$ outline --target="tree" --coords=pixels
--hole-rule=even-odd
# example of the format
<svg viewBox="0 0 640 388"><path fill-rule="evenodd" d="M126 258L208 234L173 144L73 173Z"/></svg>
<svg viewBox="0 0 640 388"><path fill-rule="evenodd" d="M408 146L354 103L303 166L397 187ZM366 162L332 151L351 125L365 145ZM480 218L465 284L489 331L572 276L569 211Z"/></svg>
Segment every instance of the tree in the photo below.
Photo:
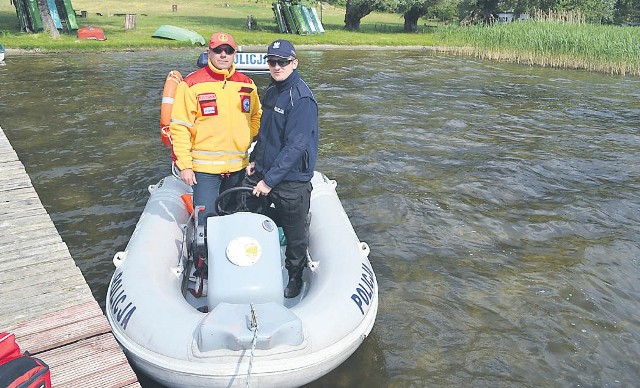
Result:
<svg viewBox="0 0 640 388"><path fill-rule="evenodd" d="M361 19L373 11L382 10L385 4L385 0L347 0L345 16L345 29L352 31L359 30Z"/></svg>
<svg viewBox="0 0 640 388"><path fill-rule="evenodd" d="M499 0L462 0L458 6L459 16L463 23L464 24L476 24L480 23L489 24L495 22L495 16L500 10L499 6L501 5Z"/></svg>
<svg viewBox="0 0 640 388"><path fill-rule="evenodd" d="M616 4L616 0L558 0L557 6L559 10L572 11L580 11L588 22L597 23L612 23L614 16L614 9Z"/></svg>
<svg viewBox="0 0 640 388"><path fill-rule="evenodd" d="M404 32L417 32L417 23L419 18L429 13L430 10L435 7L439 0L400 0L397 5L396 11L404 16Z"/></svg>
<svg viewBox="0 0 640 388"><path fill-rule="evenodd" d="M441 0L430 11L426 16L430 16L435 18L446 23L452 20L456 19L457 13L457 8L458 0Z"/></svg>
<svg viewBox="0 0 640 388"><path fill-rule="evenodd" d="M56 27L51 16L50 11L47 0L37 0L37 3L43 25L43 30L51 35L56 40L59 36L59 32Z"/></svg>
<svg viewBox="0 0 640 388"><path fill-rule="evenodd" d="M617 0L614 13L614 21L619 24L621 23L640 22L640 0Z"/></svg>
<svg viewBox="0 0 640 388"><path fill-rule="evenodd" d="M515 18L526 12L533 14L535 10L539 10L546 11L550 10L564 12L579 12L587 22L596 23L618 23L624 19L633 19L633 15L636 11L636 17L640 16L637 10L640 10L640 0L503 0L500 4L501 10L513 10Z"/></svg>
<svg viewBox="0 0 640 388"><path fill-rule="evenodd" d="M473 24L482 23L489 24L495 22L495 16L500 10L501 0L462 0L458 6L458 10L464 24Z"/></svg>

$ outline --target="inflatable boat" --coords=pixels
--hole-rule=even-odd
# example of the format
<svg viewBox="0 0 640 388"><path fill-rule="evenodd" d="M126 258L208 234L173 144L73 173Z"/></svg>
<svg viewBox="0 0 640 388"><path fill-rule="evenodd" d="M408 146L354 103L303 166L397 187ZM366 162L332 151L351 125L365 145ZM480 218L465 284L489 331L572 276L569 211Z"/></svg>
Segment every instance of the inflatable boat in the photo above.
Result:
<svg viewBox="0 0 640 388"><path fill-rule="evenodd" d="M359 240L341 204L335 189L337 183L316 171L312 180L309 247L301 294L294 298L286 299L283 292L288 280L284 262L285 238L275 222L265 214L243 211L208 218L205 225L198 225L189 201L191 188L171 175L149 187L150 196L126 248L114 256L115 270L107 292L106 315L116 338L133 364L149 377L168 387L225 387L236 386L291 387L304 385L330 372L353 354L372 330L378 309L378 288L375 274L368 259L369 246ZM215 201L218 209L222 198L226 192Z"/></svg>

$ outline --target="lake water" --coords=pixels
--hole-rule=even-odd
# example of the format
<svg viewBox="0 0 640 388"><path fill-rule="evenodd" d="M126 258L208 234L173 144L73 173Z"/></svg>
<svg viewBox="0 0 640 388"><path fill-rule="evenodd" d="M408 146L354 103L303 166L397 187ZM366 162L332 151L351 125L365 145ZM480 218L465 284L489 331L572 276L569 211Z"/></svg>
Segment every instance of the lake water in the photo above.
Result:
<svg viewBox="0 0 640 388"><path fill-rule="evenodd" d="M415 51L403 53L393 51L300 50L300 72L316 95L320 110L320 158L317 168L338 182L338 193L359 237L371 246L370 260L378 278L380 297L379 315L371 335L347 362L309 387L592 386L605 387L636 386L640 375L640 79L575 71L526 67ZM7 58L0 70L0 124L23 162L45 206L103 309L115 251L123 250L148 197L147 187L169 173L170 153L160 143L158 128L161 94L166 74L174 68L185 74L195 69L199 50L113 53L25 55ZM254 76L262 92L268 83L267 76ZM154 385L141 375L145 388Z"/></svg>

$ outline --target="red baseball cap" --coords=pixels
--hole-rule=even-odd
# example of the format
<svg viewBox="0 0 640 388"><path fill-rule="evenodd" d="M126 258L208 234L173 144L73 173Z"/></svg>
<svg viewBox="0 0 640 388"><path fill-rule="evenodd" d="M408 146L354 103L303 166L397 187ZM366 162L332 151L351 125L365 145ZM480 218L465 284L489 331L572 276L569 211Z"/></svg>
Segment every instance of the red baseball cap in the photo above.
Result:
<svg viewBox="0 0 640 388"><path fill-rule="evenodd" d="M237 49L233 37L229 34L223 32L219 32L212 35L209 44L209 48L213 49L219 46L224 45L228 45L235 50Z"/></svg>

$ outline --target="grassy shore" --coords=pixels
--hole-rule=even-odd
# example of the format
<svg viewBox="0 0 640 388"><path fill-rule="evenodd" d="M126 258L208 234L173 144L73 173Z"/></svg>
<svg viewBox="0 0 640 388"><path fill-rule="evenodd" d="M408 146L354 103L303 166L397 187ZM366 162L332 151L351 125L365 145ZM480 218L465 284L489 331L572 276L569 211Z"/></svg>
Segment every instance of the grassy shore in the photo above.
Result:
<svg viewBox="0 0 640 388"><path fill-rule="evenodd" d="M103 29L108 39L104 42L78 41L74 35L62 35L55 42L45 34L28 34L18 33L18 20L15 15L15 10L7 1L0 3L0 39L7 48L27 49L58 50L149 49L165 47L187 47L189 43L152 38L151 36L158 26L168 24L196 31L206 39L217 31L223 30L232 34L236 40L244 45L258 45L265 46L282 35L278 31L271 5L273 0L212 0L195 0L178 4L178 12L171 11L175 0L139 1L133 3L111 0L71 0L76 12L87 11L88 18L77 17L79 26L94 25ZM361 32L350 32L343 29L344 9L322 5L322 20L326 33L313 35L288 35L289 39L295 44L370 45L380 46L389 45L401 46L405 45L430 46L434 44L432 34L410 34L401 32L403 20L399 15L379 13L372 14L363 19ZM128 14L136 14L136 28L131 30L124 30L124 15ZM250 14L257 20L257 30L246 29L246 19Z"/></svg>
<svg viewBox="0 0 640 388"><path fill-rule="evenodd" d="M439 28L435 34L435 40L449 47L455 47L454 52L473 55L482 58L553 67L580 69L626 75L640 75L640 28L552 22L548 21L528 21L519 23L499 24L490 27L474 26L463 28Z"/></svg>
<svg viewBox="0 0 640 388"><path fill-rule="evenodd" d="M443 26L424 20L420 20L418 33L403 33L403 18L398 14L373 13L363 18L360 31L352 32L344 30L344 9L313 2L327 32L314 35L287 35L295 45L326 45L333 47L369 46L376 47L400 46L449 52L503 61L509 61L535 65L582 69L618 74L640 75L640 28L542 22L514 23L484 27L461 27ZM76 12L86 11L87 18L77 17L79 26L94 25L104 29L107 41L78 40L75 35L62 34L56 41L46 33L30 34L20 32L14 6L6 1L0 3L0 42L8 49L39 51L74 51L141 50L190 47L189 43L150 37L159 25L168 24L194 30L207 39L214 32L223 30L232 34L241 45L263 47L282 35L278 31L271 6L272 0L195 0L178 4L177 13L171 9L176 0L139 1L134 3L112 0L71 0ZM127 31L123 28L125 14L136 14L136 27ZM246 19L250 14L257 20L257 29L246 29Z"/></svg>

